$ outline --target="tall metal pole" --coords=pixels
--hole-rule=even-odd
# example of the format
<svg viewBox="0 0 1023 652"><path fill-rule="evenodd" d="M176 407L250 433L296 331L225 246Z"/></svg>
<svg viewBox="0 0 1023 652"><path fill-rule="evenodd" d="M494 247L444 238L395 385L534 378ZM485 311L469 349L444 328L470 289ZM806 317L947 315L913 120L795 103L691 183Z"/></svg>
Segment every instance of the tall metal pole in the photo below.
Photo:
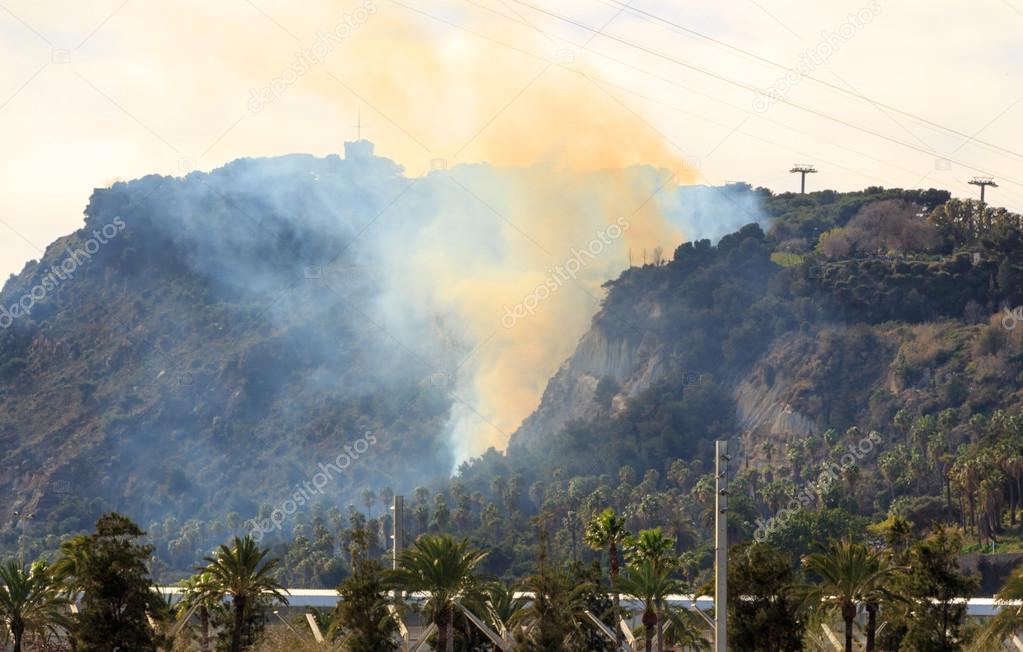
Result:
<svg viewBox="0 0 1023 652"><path fill-rule="evenodd" d="M727 541L727 463L730 459L727 454L727 441L718 440L715 447L716 453L715 546L715 584L714 607L715 618L714 637L714 652L726 652L727 640L727 556L728 552Z"/></svg>
<svg viewBox="0 0 1023 652"><path fill-rule="evenodd" d="M404 529L404 503L403 496L395 495L393 498L393 524L392 528L393 532L393 547L392 568L397 569L398 567L399 559L403 549Z"/></svg>
<svg viewBox="0 0 1023 652"><path fill-rule="evenodd" d="M788 172L793 173L799 173L801 176L801 194L805 194L805 189L806 175L817 173L816 169L813 165L801 164L797 164Z"/></svg>
<svg viewBox="0 0 1023 652"><path fill-rule="evenodd" d="M985 203L985 191L987 186L998 187L998 185L991 177L974 177L971 181L967 182L971 185L976 185L980 187L980 201L983 206Z"/></svg>
<svg viewBox="0 0 1023 652"><path fill-rule="evenodd" d="M399 560L403 549L404 533L404 500L402 495L395 495L393 498L393 504L391 508L393 512L392 535L393 540L392 557L392 568L396 570L399 565ZM398 589L394 589L394 598L396 603L401 604L403 600L403 592ZM400 628L404 628L404 624L400 624ZM407 636L407 631L403 633Z"/></svg>

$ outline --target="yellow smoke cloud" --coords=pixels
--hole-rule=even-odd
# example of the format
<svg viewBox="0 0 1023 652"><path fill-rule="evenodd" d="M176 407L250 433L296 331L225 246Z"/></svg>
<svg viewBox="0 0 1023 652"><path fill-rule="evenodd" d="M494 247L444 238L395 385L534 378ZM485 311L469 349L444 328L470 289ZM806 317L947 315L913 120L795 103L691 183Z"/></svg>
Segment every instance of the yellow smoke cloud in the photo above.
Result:
<svg viewBox="0 0 1023 652"><path fill-rule="evenodd" d="M478 197L478 220L489 220L501 258L484 253L488 248L456 247L457 239L440 232L422 242L412 264L434 302L461 314L468 336L482 344L463 369L473 380L458 393L470 407L457 407L455 429L460 458L506 444L506 438L536 406L547 380L570 353L599 306L601 284L627 268L629 252L636 263L659 247L670 253L683 237L659 211L656 195L696 179L681 157L642 117L644 107L637 99L600 86L601 71L585 51L574 51L574 61L564 62L571 44L552 41L532 29L486 12L421 3L422 10L518 49L513 49L429 18L387 0L340 5L322 0L309 0L296 13L289 3L264 1L258 4L280 27L252 11L239 37L224 35L224 16L212 15L206 5L174 13L179 24L169 32L207 33L203 62L214 52L219 66L228 66L252 96L273 85L281 92L257 112L262 137L271 137L275 120L301 112L310 123L337 124L339 114L350 125L360 107L367 138L375 142L378 154L398 160L412 176L425 174L441 160L458 189ZM549 282L556 270L620 218L629 226L571 279L564 282L513 328L502 327L502 316ZM479 182L467 165L480 161L505 168L500 187ZM338 151L339 135L323 133L322 152ZM323 59L310 63L308 53L324 52L323 42L331 43ZM306 69L299 74L288 73L304 57ZM295 151L296 143L280 142L280 151ZM364 21L352 20L359 8L368 9Z"/></svg>
<svg viewBox="0 0 1023 652"><path fill-rule="evenodd" d="M479 217L493 222L493 238L503 244L500 261L474 251L455 250L441 238L431 240L415 261L439 298L463 316L471 338L482 345L464 367L473 380L469 389L458 392L468 405L456 405L455 436L460 458L507 444L506 438L537 405L547 380L570 354L598 307L602 283L627 267L629 250L636 262L659 246L670 252L683 237L659 211L656 195L693 179L693 171L638 114L599 86L600 71L588 69L584 53L571 65L548 64L477 37L424 24L401 8L382 0L378 11L327 64L329 71L363 96L376 109L363 108L363 116L375 121L378 149L405 164L412 174L421 173L431 159L444 159L455 182L479 198ZM557 271L618 220L624 220L628 228L594 257L578 256L585 263L574 279L562 280L555 291L537 291L559 277ZM462 162L485 162L506 168L500 187L481 186ZM304 88L350 105L352 97L326 73ZM538 35L517 29L514 36L521 48L555 57L554 46ZM537 295L547 296L509 329L506 311ZM499 34L502 24L470 24L475 31ZM401 127L387 129L390 120ZM628 169L640 165L655 169Z"/></svg>

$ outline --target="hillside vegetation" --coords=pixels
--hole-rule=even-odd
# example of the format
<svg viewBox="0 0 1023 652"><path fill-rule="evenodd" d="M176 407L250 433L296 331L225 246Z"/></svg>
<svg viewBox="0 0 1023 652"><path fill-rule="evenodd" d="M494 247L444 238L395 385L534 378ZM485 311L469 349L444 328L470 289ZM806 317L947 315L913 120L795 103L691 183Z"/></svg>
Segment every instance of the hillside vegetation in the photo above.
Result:
<svg viewBox="0 0 1023 652"><path fill-rule="evenodd" d="M554 556L583 558L582 524L609 505L624 513L632 530L665 524L688 555L691 581L709 572L713 440L729 438L735 451L732 529L738 540L763 535L797 555L812 544L904 516L922 532L936 521L956 524L974 545L1013 547L1021 526L1023 422L1017 414L1023 369L1023 332L1003 309L1020 302L1023 241L1019 216L941 193L871 188L856 193L773 194L764 189L736 187L772 217L769 228L751 224L717 241L685 242L662 264L633 267L606 284L607 295L578 349L551 380L537 410L513 436L507 452L489 451L446 478L451 462L446 430L452 401L446 379L404 368L405 357L383 345L365 311L381 294L376 244L355 252L344 245L400 185L403 177L385 161L292 158L238 162L213 173L174 180L152 177L97 192L86 212L86 228L56 243L3 287L2 305L10 306L96 231L120 216L127 226L44 301L0 333L0 486L11 498L0 545L32 555L54 551L62 538L87 529L105 510L118 509L145 524L166 578L180 577L225 536L254 531L282 557L289 584L331 586L347 573L345 532L353 523L370 532L369 549L380 553L392 531L387 506L396 489L408 495L410 534L454 530L491 549L486 571L522 577L533 563L533 516L546 523ZM312 486L311 460L329 462L360 442L374 447L371 465L355 460L324 489ZM452 343L436 315L411 315L426 349L455 359L466 343ZM304 491L303 499L280 522L281 500ZM799 506L783 525L771 517L793 503ZM872 445L849 466L843 457L866 442ZM352 211L338 215L336 197L349 197ZM833 468L836 481L818 488L817 479ZM270 181L289 190L265 193Z"/></svg>

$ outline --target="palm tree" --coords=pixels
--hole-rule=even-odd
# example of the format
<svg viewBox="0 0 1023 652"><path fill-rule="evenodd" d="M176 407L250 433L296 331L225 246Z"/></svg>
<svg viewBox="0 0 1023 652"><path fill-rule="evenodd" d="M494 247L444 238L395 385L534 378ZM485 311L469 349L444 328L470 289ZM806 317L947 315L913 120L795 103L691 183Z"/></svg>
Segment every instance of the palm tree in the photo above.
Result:
<svg viewBox="0 0 1023 652"><path fill-rule="evenodd" d="M49 568L40 561L28 568L10 560L0 566L0 615L0 619L13 636L13 652L21 652L24 635L31 631L41 632L54 631L59 627L69 627L69 621L64 611L69 603L61 594L60 585Z"/></svg>
<svg viewBox="0 0 1023 652"><path fill-rule="evenodd" d="M645 638L645 651L651 652L655 633L659 632L660 614L665 599L669 594L681 592L682 584L679 580L672 578L669 569L664 565L659 565L648 558L640 562L629 565L616 582L616 589L643 601L644 611L642 616ZM663 636L658 636L658 651L663 652Z"/></svg>
<svg viewBox="0 0 1023 652"><path fill-rule="evenodd" d="M804 566L821 578L820 583L806 587L807 605L820 605L825 612L837 610L843 619L845 628L845 652L852 652L853 624L859 603L865 603L868 611L868 622L866 630L866 651L871 652L875 651L876 615L879 603L899 599L887 587L895 570L883 557L863 544L857 544L848 539L832 542L827 548L821 547L819 552L806 556Z"/></svg>
<svg viewBox="0 0 1023 652"><path fill-rule="evenodd" d="M482 613L486 613L487 619L496 632L505 638L509 638L509 630L511 622L527 605L528 601L523 597L517 597L515 587L498 581L485 585L481 597L484 601Z"/></svg>
<svg viewBox="0 0 1023 652"><path fill-rule="evenodd" d="M630 534L626 528L624 518L618 517L613 508L608 508L593 517L587 527L584 537L587 544L595 550L608 550L609 556L609 578L613 589L619 573L618 546L628 538ZM616 590L613 594L613 605L614 629L616 636L616 647L621 647L622 634L619 627L620 613L620 599Z"/></svg>
<svg viewBox="0 0 1023 652"><path fill-rule="evenodd" d="M182 598L177 607L178 616L187 620L192 613L197 612L200 620L201 631L200 644L200 652L210 652L210 616L211 610L217 607L223 598L224 593L210 571L201 571L181 583L184 590Z"/></svg>
<svg viewBox="0 0 1023 652"><path fill-rule="evenodd" d="M1007 638L1023 630L1023 606L1019 601L1023 600L1023 566L1017 566L1006 580L1004 585L995 596L997 604L1001 607L998 613L992 618L988 622L975 640L971 649L979 651L998 649Z"/></svg>
<svg viewBox="0 0 1023 652"><path fill-rule="evenodd" d="M232 546L221 545L212 556L205 559L208 564L207 568L196 570L209 572L211 579L222 594L231 596L234 619L230 652L241 652L241 639L246 607L250 599L268 594L275 600L287 605L288 601L283 588L273 576L273 572L280 561L277 559L264 560L269 550L259 548L250 536L246 534L245 538L234 537Z"/></svg>
<svg viewBox="0 0 1023 652"><path fill-rule="evenodd" d="M533 596L509 621L510 628L515 631L516 649L531 652L554 650L580 650L593 649L588 643L588 633L585 627L587 604L586 599L587 585L575 583L565 570L542 561L538 571L523 580L521 587Z"/></svg>
<svg viewBox="0 0 1023 652"><path fill-rule="evenodd" d="M659 566L673 563L676 540L672 537L668 537L663 534L662 529L658 527L653 529L641 530L639 534L627 540L626 556L629 562L633 564L640 563L647 560Z"/></svg>
<svg viewBox="0 0 1023 652"><path fill-rule="evenodd" d="M448 535L422 535L407 549L403 551L399 559L398 568L389 573L390 580L401 589L411 592L427 592L430 596L426 606L431 611L432 619L438 630L437 649L454 652L454 610L456 602L476 590L479 585L474 573L477 567L486 556L486 552L470 548L468 540L457 541Z"/></svg>
<svg viewBox="0 0 1023 652"><path fill-rule="evenodd" d="M79 534L60 543L58 548L59 556L51 568L54 576L63 582L69 590L78 590L77 579L82 568L86 553L85 545L87 541L87 535Z"/></svg>
<svg viewBox="0 0 1023 652"><path fill-rule="evenodd" d="M86 561L87 550L86 545L88 537L82 533L60 543L58 548L59 556L51 567L51 572L71 605L76 603L79 597L85 591L81 579L81 573ZM77 639L72 635L69 639L69 645L72 652L77 649Z"/></svg>
<svg viewBox="0 0 1023 652"><path fill-rule="evenodd" d="M661 611L661 618L664 623L663 630L666 643L689 650L709 651L712 646L709 639L712 632L708 633L704 622L692 611L686 608L673 608L669 606Z"/></svg>

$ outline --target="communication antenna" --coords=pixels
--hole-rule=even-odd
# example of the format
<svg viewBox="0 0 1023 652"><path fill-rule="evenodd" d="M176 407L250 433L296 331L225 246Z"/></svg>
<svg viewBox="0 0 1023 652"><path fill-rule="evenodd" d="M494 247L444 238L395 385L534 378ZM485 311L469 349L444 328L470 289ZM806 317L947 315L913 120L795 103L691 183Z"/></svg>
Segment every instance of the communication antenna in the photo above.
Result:
<svg viewBox="0 0 1023 652"><path fill-rule="evenodd" d="M361 110L361 106L359 106L357 110L357 121L355 125L353 125L357 130L357 141L362 141L362 133Z"/></svg>
<svg viewBox="0 0 1023 652"><path fill-rule="evenodd" d="M985 191L987 186L998 187L998 184L990 177L974 177L968 184L980 186L980 198L981 204L985 204Z"/></svg>
<svg viewBox="0 0 1023 652"><path fill-rule="evenodd" d="M813 174L818 172L816 168L812 165L806 164L795 164L789 172L792 173L801 173L801 194L805 194L805 183L807 174Z"/></svg>

